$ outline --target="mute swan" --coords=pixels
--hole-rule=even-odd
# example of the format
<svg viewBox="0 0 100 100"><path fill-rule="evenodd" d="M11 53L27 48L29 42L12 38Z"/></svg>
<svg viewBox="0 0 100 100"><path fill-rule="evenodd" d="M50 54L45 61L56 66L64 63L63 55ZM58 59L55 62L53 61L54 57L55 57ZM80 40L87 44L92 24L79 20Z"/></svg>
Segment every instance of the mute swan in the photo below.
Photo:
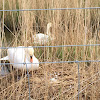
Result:
<svg viewBox="0 0 100 100"><path fill-rule="evenodd" d="M47 26L47 34L40 33L33 35L35 45L36 44L41 44L39 45L43 44L41 45L45 44L50 41L54 39L51 37L51 36L50 28L52 27L52 23L48 23Z"/></svg>
<svg viewBox="0 0 100 100"><path fill-rule="evenodd" d="M38 69L39 65L39 61L38 60L34 55L34 50L30 45L29 48L25 48L21 46L14 48L9 48L8 51L8 56L1 58L0 60L7 60L11 62L9 63L22 63L24 64L13 64L14 69L15 68L22 69L26 69L26 65L24 63L29 63L31 64L27 64L27 69L29 70L33 70L31 69L35 70Z"/></svg>

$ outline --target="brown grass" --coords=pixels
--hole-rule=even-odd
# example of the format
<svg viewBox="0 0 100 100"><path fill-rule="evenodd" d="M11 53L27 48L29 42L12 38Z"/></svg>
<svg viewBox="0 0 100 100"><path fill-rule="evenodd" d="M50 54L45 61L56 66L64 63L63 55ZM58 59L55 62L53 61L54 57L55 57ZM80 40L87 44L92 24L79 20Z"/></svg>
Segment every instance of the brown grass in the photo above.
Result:
<svg viewBox="0 0 100 100"><path fill-rule="evenodd" d="M0 40L0 46L10 47L9 46L15 47L20 45L29 46L29 45L36 46L33 42L34 39L32 37L33 34L37 34L38 31L46 34L46 26L48 22L52 22L53 23L52 32L56 39L49 44L47 45L70 45L93 44L99 44L100 42L100 31L98 31L100 28L100 10L98 9L89 9L85 10L68 10L46 11L27 11L21 12L23 11L11 12L0 12L1 20L2 24L1 25L2 36ZM78 83L77 68L77 64L73 63L71 64L42 64L40 65L40 69L35 73L31 74L30 79L31 97L32 99L41 100L51 100L54 98L57 100L63 99L65 100L69 99L74 96L78 93L77 88ZM98 46L94 46L96 47L66 47L52 48L36 48L35 51L35 55L39 60L40 62L45 61L61 61L84 60L99 60L100 51L99 53L100 47ZM3 9L3 1L4 1L4 9L35 9L62 8L67 8L90 7L100 7L100 1L98 0L87 0L89 1L83 0L73 0L75 1L69 0L50 0L30 0L24 1L26 0L0 0L0 9ZM3 76L5 77L0 77L0 99L3 100L5 99L10 100L27 100L28 98L28 80L26 76L25 75L19 80L16 78L23 75L17 70L12 70L9 75ZM81 76L80 80L82 83L80 87L80 90L86 86L88 86L90 82L93 82L99 79L99 74L85 82L82 82L92 76L99 71L99 63L80 63L80 76ZM87 88L81 93L80 94L80 100L99 100L100 98L100 93L99 82L93 84ZM55 74L53 73L57 72L61 74L58 77L58 83L50 83L50 73ZM6 55L6 50L2 50L2 52L0 51L2 57ZM73 88L67 92L67 90L72 86L73 86ZM77 100L77 96L73 99ZM27 40L31 40L28 43ZM4 13L4 18L3 16Z"/></svg>

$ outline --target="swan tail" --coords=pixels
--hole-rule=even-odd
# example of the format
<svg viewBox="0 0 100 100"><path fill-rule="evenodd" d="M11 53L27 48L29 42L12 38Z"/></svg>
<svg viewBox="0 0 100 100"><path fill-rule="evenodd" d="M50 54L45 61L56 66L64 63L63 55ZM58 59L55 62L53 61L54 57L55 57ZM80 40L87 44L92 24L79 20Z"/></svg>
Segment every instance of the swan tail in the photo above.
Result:
<svg viewBox="0 0 100 100"><path fill-rule="evenodd" d="M0 60L9 60L8 56L1 58Z"/></svg>

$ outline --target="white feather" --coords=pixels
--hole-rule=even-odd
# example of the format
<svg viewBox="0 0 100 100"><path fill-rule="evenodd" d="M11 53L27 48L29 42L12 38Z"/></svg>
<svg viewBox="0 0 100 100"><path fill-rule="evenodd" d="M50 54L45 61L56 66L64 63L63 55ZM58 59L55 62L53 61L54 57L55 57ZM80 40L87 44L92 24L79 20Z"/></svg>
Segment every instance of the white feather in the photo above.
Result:
<svg viewBox="0 0 100 100"><path fill-rule="evenodd" d="M21 46L14 48L9 48L8 51L8 56L1 58L0 60L9 60L11 64L12 63L29 63L31 64L27 64L27 68L30 70L31 70L34 69L32 70L38 69L39 65L39 62L37 58L33 55L33 62L31 63L29 59L27 54L26 53L24 48L21 48ZM15 68L22 69L26 69L26 65L24 64L13 64L14 69ZM33 63L33 64L32 65L32 63ZM35 63L36 63L36 64L35 65Z"/></svg>
<svg viewBox="0 0 100 100"><path fill-rule="evenodd" d="M7 56L0 59L1 60L9 60L9 57Z"/></svg>
<svg viewBox="0 0 100 100"><path fill-rule="evenodd" d="M40 33L33 35L34 41L35 44L39 44L42 45L48 43L48 42L53 40L53 38L51 36L50 27L52 27L52 23L48 23L47 26L47 34Z"/></svg>

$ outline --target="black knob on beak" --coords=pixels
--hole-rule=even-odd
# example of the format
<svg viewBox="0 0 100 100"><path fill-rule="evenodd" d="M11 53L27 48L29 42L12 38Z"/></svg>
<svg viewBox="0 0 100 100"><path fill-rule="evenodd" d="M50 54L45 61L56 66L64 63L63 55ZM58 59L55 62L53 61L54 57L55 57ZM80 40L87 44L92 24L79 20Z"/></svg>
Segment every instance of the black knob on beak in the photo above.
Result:
<svg viewBox="0 0 100 100"><path fill-rule="evenodd" d="M32 56L29 57L32 59Z"/></svg>

